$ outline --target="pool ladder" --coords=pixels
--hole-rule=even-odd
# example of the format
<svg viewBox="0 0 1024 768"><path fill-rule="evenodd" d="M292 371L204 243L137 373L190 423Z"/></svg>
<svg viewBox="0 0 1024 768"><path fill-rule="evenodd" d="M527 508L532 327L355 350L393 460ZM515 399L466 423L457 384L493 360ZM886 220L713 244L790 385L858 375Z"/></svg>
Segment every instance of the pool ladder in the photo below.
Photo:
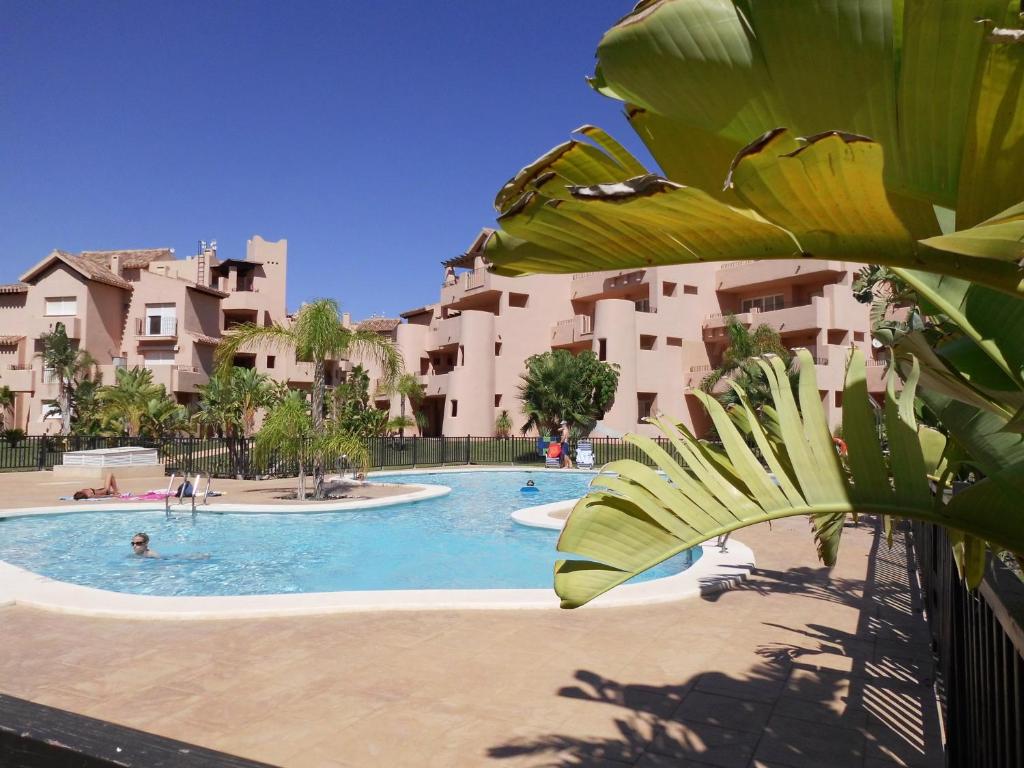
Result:
<svg viewBox="0 0 1024 768"><path fill-rule="evenodd" d="M196 473L192 486L192 494L188 497L191 501L191 515L194 522L197 514L197 506L196 499L199 494L201 480L205 475L206 481L206 485L204 490L201 504L205 505L208 503L208 499L211 488L212 479L209 474L200 473ZM173 494L173 487L175 475L172 473L168 487L168 494L165 498L165 516L170 519L173 511L173 507L178 506L184 503L186 497L178 497ZM183 479L187 482L188 478L186 474ZM172 499L177 499L173 503Z"/></svg>

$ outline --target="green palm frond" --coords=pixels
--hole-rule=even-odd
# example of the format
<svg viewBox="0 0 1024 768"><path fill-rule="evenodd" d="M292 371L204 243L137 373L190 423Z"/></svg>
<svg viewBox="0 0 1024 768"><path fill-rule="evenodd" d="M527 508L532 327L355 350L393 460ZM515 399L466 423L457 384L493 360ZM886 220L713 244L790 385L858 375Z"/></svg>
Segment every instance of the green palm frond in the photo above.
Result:
<svg viewBox="0 0 1024 768"><path fill-rule="evenodd" d="M595 479L590 494L575 506L559 539L558 550L587 560L562 560L556 565L555 586L564 607L576 607L668 558L712 538L758 523L796 515L808 515L814 524L820 555L825 562L834 562L845 515L876 514L929 521L1017 551L1024 545L1022 515L1000 483L989 484L988 506L980 509L962 502L938 506L928 487L925 458L913 413L919 370L914 364L901 393L896 393L894 372L890 372L884 413L890 448L888 459L881 450L868 397L863 354L854 350L849 361L844 398L843 430L849 449L848 470L839 462L818 395L815 369L808 352L801 350L798 395L794 396L781 361L772 357L762 365L772 393L780 440L774 439L760 424L741 394L746 422L763 461L759 460L718 401L698 392L718 431L734 475L708 459L701 445L688 432L663 420L655 420L683 462L679 462L649 438L633 435L626 438L642 450L664 475L636 461L616 461L605 468L610 474Z"/></svg>

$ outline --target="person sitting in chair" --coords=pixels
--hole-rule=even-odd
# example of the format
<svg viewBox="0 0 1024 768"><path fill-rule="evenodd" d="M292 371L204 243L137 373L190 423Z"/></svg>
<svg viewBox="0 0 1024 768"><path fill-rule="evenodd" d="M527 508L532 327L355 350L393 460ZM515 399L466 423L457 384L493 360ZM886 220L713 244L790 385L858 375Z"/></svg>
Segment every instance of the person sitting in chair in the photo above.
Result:
<svg viewBox="0 0 1024 768"><path fill-rule="evenodd" d="M106 485L101 488L83 488L77 491L73 495L73 499L78 500L102 497L112 497L120 494L114 475L111 473L107 479Z"/></svg>

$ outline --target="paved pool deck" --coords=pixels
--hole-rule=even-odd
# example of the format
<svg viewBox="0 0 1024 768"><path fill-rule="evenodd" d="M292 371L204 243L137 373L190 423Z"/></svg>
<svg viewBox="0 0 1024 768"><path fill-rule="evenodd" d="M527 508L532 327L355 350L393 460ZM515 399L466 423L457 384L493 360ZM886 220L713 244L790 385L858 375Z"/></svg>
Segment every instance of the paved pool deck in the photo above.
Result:
<svg viewBox="0 0 1024 768"><path fill-rule="evenodd" d="M808 523L798 518L746 529L739 537L757 552L758 571L742 586L715 596L649 607L564 611L434 611L237 620L157 621L87 618L14 606L0 609L0 689L3 693L281 766L694 766L781 768L931 766L943 764L927 632L912 585L908 547L900 534L890 550L872 522L846 528L838 565L830 570L818 564ZM49 473L27 473L52 503L52 487L38 485ZM0 475L0 494L14 480Z"/></svg>

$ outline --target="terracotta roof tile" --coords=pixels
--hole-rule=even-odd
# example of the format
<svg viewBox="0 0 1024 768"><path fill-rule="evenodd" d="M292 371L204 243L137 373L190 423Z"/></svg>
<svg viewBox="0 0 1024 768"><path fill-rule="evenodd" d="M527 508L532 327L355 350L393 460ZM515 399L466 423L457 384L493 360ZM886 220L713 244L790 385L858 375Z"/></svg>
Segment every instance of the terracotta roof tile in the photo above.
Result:
<svg viewBox="0 0 1024 768"><path fill-rule="evenodd" d="M0 345L10 345L15 344L21 341L25 336L13 335L0 335Z"/></svg>
<svg viewBox="0 0 1024 768"><path fill-rule="evenodd" d="M0 294L21 293L28 292L30 286L27 283L17 283L0 285Z"/></svg>
<svg viewBox="0 0 1024 768"><path fill-rule="evenodd" d="M153 261L169 260L174 258L172 248L156 248L154 249L131 249L100 251L84 251L79 254L82 258L94 259L103 266L109 269L111 265L111 257L118 256L121 268L145 268Z"/></svg>
<svg viewBox="0 0 1024 768"><path fill-rule="evenodd" d="M401 324L401 320L397 318L374 317L359 322L355 327L357 331L391 332Z"/></svg>
<svg viewBox="0 0 1024 768"><path fill-rule="evenodd" d="M58 250L53 252L89 279L132 291L132 285L110 271L107 265L109 261L104 259L100 254L94 253L86 255L77 255Z"/></svg>
<svg viewBox="0 0 1024 768"><path fill-rule="evenodd" d="M196 343L217 346L221 340L219 339L201 334L191 333L190 336L194 339Z"/></svg>

